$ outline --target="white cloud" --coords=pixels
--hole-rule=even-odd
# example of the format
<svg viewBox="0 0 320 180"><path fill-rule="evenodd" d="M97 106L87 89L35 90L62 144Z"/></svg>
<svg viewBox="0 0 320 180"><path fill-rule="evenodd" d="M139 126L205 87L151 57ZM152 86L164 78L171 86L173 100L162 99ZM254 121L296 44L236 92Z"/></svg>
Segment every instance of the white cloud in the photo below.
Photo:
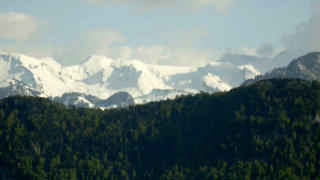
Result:
<svg viewBox="0 0 320 180"><path fill-rule="evenodd" d="M197 44L200 44L199 38L207 34L207 29L201 26L186 30L176 30L173 34L169 35L164 35L160 38L161 43L148 46L143 45L136 48L122 47L118 56L123 59L137 59L148 63L155 64L173 65L186 66L202 66L206 64L211 61L213 61L218 52L211 49L204 49L198 48Z"/></svg>
<svg viewBox="0 0 320 180"><path fill-rule="evenodd" d="M131 47L127 46L124 46L120 48L119 51L119 57L123 59L128 59L132 58L132 56L134 52L134 51Z"/></svg>
<svg viewBox="0 0 320 180"><path fill-rule="evenodd" d="M109 45L110 44L118 42L121 42L125 40L125 37L119 32L112 29L98 29L90 32L86 35L84 37L85 43L91 46L98 47L104 47Z"/></svg>
<svg viewBox="0 0 320 180"><path fill-rule="evenodd" d="M251 48L243 46L239 46L241 47L230 47L223 50L223 55L232 54L243 54L255 56L256 47Z"/></svg>
<svg viewBox="0 0 320 180"><path fill-rule="evenodd" d="M211 61L218 60L224 54L231 53L255 55L265 57L273 55L277 51L269 45L262 45L252 48L242 47L216 51L217 50L200 48L201 43L200 38L208 34L208 30L204 27L200 26L187 30L179 29L170 34L160 36L159 42L149 46L143 45L136 47L130 47L123 44L118 44L125 42L125 37L118 31L111 29L98 29L90 31L77 41L72 43L65 47L58 47L45 40L42 36L42 31L48 24L39 19L34 18L24 14L16 13L0 14L0 39L8 39L13 41L0 41L0 51L5 51L21 53L36 57L53 56L63 65L69 65L79 63L92 54L103 55L113 58L130 59L136 59L141 60L147 63L156 64L187 66L202 66ZM179 3L187 0L178 0ZM208 0L203 0L204 4Z"/></svg>
<svg viewBox="0 0 320 180"><path fill-rule="evenodd" d="M38 57L51 56L55 51L59 49L59 48L53 45L49 41L44 40L43 33L44 30L49 27L49 24L45 22L40 19L30 16L26 14L11 12L12 13L2 14L0 12L0 51L7 52L13 52L26 54L32 56Z"/></svg>
<svg viewBox="0 0 320 180"><path fill-rule="evenodd" d="M213 0L213 3L214 7L222 11L227 12L228 12L230 7L233 5L235 0Z"/></svg>
<svg viewBox="0 0 320 180"><path fill-rule="evenodd" d="M48 24L43 22L39 19L30 16L25 14L19 13L9 13L7 14L0 14L0 39L24 40L29 38L34 35L41 32L44 28L48 26Z"/></svg>
<svg viewBox="0 0 320 180"><path fill-rule="evenodd" d="M206 7L211 6L212 6L222 11L227 12L229 8L233 5L235 0L85 0L85 2L87 2L93 5L98 6L105 6L105 5L121 3L126 3L131 4L143 9L165 8L175 8L193 10L201 10Z"/></svg>
<svg viewBox="0 0 320 180"><path fill-rule="evenodd" d="M254 56L262 58L269 58L273 57L281 52L285 51L283 50L285 49L281 47L277 47L277 48L269 44L263 43L265 44L260 44L256 46L252 47L248 47L244 46L237 47L227 48L221 51L221 57L225 56L229 54L240 54Z"/></svg>
<svg viewBox="0 0 320 180"><path fill-rule="evenodd" d="M210 62L219 60L223 55L230 54L244 54L262 57L271 57L283 50L281 49L277 49L267 44L263 44L253 47L244 47L229 48L221 50L207 49L199 48L201 44L200 38L208 34L208 32L206 28L202 26L198 26L188 30L179 29L170 34L160 36L159 42L149 46L143 45L137 47L133 47L117 44L121 42L124 42L125 38L121 33L111 29L104 29L94 30L83 36L82 40L73 43L68 47L58 53L55 54L55 58L59 60L64 65L68 65L80 63L89 56L94 54L106 56L111 58L127 60L130 59L135 59L143 61L150 64L175 65L176 66L203 66Z"/></svg>
<svg viewBox="0 0 320 180"><path fill-rule="evenodd" d="M89 3L96 6L102 6L107 5L107 1L105 0L85 0L85 2Z"/></svg>
<svg viewBox="0 0 320 180"><path fill-rule="evenodd" d="M207 62L212 61L215 53L213 50L196 48L199 41L198 38L208 33L204 27L199 26L186 31L182 30L176 30L172 35L161 36L160 43L149 46L142 45L135 48L116 44L124 41L125 37L121 33L111 29L104 29L94 30L83 36L83 39L78 42L75 42L68 47L66 49L55 54L55 58L59 60L64 65L69 65L81 62L82 61L89 56L93 54L106 56L118 59L137 59L152 64L182 65L183 66L194 66L205 65Z"/></svg>
<svg viewBox="0 0 320 180"><path fill-rule="evenodd" d="M137 59L145 62L151 64L173 65L176 66L203 66L209 62L215 60L213 58L216 52L212 50L208 49L203 50L195 47L189 48L174 48L169 45L165 45L157 44L159 45L145 46L139 46L138 48L122 47L120 49L119 57L122 59Z"/></svg>
<svg viewBox="0 0 320 180"><path fill-rule="evenodd" d="M93 30L87 34L83 36L83 38L77 42L72 43L62 51L56 52L54 56L60 63L64 65L68 65L78 63L82 61L89 56L95 54L99 55L103 55L111 57L114 56L115 52L120 51L111 46L116 43L122 42L126 39L121 33L112 29L106 29L101 29Z"/></svg>
<svg viewBox="0 0 320 180"><path fill-rule="evenodd" d="M162 35L161 37L164 42L164 43L169 44L172 46L186 47L193 46L199 43L199 38L208 34L208 30L203 26L198 26L188 30L178 29L172 34Z"/></svg>
<svg viewBox="0 0 320 180"><path fill-rule="evenodd" d="M283 41L288 51L289 51L297 56L307 53L311 51L320 51L320 1L315 1L311 6L315 9L314 10L309 20L305 23L300 24L296 29L294 33L284 36Z"/></svg>
<svg viewBox="0 0 320 180"><path fill-rule="evenodd" d="M14 44L0 42L0 51L3 52L12 52L19 53L27 55L34 57L38 57L40 58L44 57L48 57L52 56L54 52L59 51L61 51L61 48L52 44L49 42L41 40L42 41L20 41L13 43Z"/></svg>
<svg viewBox="0 0 320 180"><path fill-rule="evenodd" d="M255 50L255 52L256 56L264 58L269 57L271 57L278 53L275 48L275 47L272 46L268 44L262 44L258 46Z"/></svg>

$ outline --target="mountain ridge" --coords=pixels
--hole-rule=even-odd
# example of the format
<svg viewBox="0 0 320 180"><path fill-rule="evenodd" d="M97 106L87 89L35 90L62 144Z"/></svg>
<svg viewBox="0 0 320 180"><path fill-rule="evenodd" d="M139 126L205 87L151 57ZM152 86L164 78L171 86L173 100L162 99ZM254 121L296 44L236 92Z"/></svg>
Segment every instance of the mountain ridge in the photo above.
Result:
<svg viewBox="0 0 320 180"><path fill-rule="evenodd" d="M147 64L141 61L133 59L131 60L118 60L96 55L92 55L78 65L63 67L52 58L43 58L39 59L14 53L0 54L0 82L4 82L10 79L16 79L50 98L60 97L66 93L77 93L95 96L101 99L105 99L118 92L128 92L134 99L136 103L140 103L176 97L176 95L194 93L202 91L207 91L212 92L229 90L233 87L240 85L245 79L260 74L253 65L245 65L237 66L227 62L212 62L203 67L183 67ZM158 90L162 91L161 93L152 90Z"/></svg>
<svg viewBox="0 0 320 180"><path fill-rule="evenodd" d="M255 82L257 82L261 80L275 78L297 78L306 80L311 81L316 80L320 80L320 52L312 52L305 55L299 57L290 62L288 66L281 68L276 68L271 71L266 73L263 75L256 76L255 78L244 81L242 85L251 84Z"/></svg>

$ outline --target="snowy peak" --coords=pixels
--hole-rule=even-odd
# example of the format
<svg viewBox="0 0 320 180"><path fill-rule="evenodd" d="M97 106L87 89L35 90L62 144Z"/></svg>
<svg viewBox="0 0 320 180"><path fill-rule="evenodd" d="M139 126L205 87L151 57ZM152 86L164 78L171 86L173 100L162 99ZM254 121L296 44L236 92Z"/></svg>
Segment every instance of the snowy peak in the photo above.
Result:
<svg viewBox="0 0 320 180"><path fill-rule="evenodd" d="M79 65L81 66L79 67L83 68L84 72L88 73L89 74L94 74L103 70L106 69L110 68L112 63L115 63L115 61L106 57L94 55L93 55Z"/></svg>
<svg viewBox="0 0 320 180"><path fill-rule="evenodd" d="M85 101L85 96L89 95L94 96L100 99L106 99L119 92L126 92L130 94L136 102L145 102L169 98L173 98L177 95L181 94L196 93L200 91L207 91L211 92L228 90L239 85L245 80L259 74L256 66L250 64L240 65L236 65L229 62L212 62L203 67L184 67L157 65L152 65L135 59L127 60L118 60L109 58L102 56L92 55L80 64L66 67L63 67L52 58L45 58L39 59L17 54L8 54L2 53L0 56L0 81L5 81L11 79L15 79L32 88L38 92L42 93L49 97L62 97L64 93L71 99L70 102L76 102L91 105ZM75 98L73 93L78 93L82 95Z"/></svg>
<svg viewBox="0 0 320 180"><path fill-rule="evenodd" d="M9 54L7 55L1 55L0 58L0 66L1 72L0 81L3 81L11 79L16 79L29 86L36 89L37 85L33 74L29 69L30 69L34 68L37 63L39 64L39 60L37 60L33 58L22 55L14 54Z"/></svg>

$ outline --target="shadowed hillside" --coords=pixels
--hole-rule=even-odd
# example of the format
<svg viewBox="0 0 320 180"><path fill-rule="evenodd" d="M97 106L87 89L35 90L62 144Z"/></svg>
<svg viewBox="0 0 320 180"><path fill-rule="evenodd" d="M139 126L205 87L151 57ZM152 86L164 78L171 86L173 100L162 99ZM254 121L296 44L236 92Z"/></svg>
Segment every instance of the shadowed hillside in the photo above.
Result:
<svg viewBox="0 0 320 180"><path fill-rule="evenodd" d="M114 179L118 178L141 179L151 179L194 178L198 179L233 178L256 178L260 177L277 178L305 178L310 179L319 178L320 160L320 129L319 125L320 99L320 83L292 79L290 80L273 80L261 81L255 84L234 89L229 92L212 94L202 93L195 95L182 96L176 99L101 111L96 109L74 108L67 109L62 105L43 98L29 97L12 97L0 100L0 164L7 171L6 176L15 178L48 179L95 179L99 178Z"/></svg>

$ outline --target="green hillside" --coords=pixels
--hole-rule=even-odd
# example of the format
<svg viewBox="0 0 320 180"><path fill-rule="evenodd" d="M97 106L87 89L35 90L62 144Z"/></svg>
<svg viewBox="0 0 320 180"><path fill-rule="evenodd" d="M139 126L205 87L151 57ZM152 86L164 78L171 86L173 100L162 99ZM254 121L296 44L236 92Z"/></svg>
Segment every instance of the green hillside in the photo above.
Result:
<svg viewBox="0 0 320 180"><path fill-rule="evenodd" d="M229 92L210 94L206 93L184 96L171 100L131 106L127 108L104 110L77 108L67 108L61 104L45 99L33 97L12 97L0 100L0 167L6 171L6 176L15 178L46 179L177 179L253 178L264 177L280 179L287 178L305 178L309 179L320 178L320 116L320 83L289 79L267 80L234 89Z"/></svg>

